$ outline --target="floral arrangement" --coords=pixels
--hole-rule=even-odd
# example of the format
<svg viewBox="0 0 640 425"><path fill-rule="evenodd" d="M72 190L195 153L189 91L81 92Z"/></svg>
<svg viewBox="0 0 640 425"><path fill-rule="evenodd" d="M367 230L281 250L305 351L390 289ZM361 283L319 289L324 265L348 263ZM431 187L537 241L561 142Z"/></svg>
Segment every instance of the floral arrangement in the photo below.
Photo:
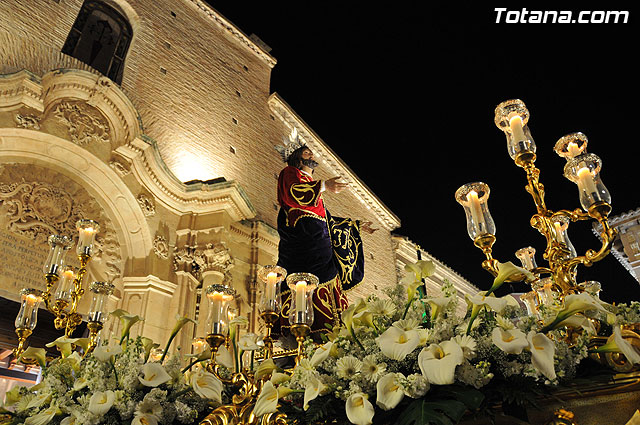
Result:
<svg viewBox="0 0 640 425"><path fill-rule="evenodd" d="M174 424L197 424L206 414L223 401L223 385L218 379L200 367L191 372L190 367L181 367L182 360L179 355L167 356L169 346L178 332L191 319L179 318L160 359L152 359L151 351L159 345L145 337L129 338L131 326L142 319L120 310L111 313L120 318L123 328L120 343L99 346L83 357L76 351L71 351L74 346L87 352L88 339L61 337L47 346L57 346L61 356L46 364L44 348L29 348L22 356L28 358L37 358L43 370L43 380L32 388L16 387L7 393L6 402L0 415L7 419L1 424L45 425L49 424L72 425L124 424L139 425Z"/></svg>
<svg viewBox="0 0 640 425"><path fill-rule="evenodd" d="M285 412L292 422L309 423L329 421L366 425L374 423L415 424L455 424L468 413L490 414L490 406L496 402L524 406L538 394L569 382L579 374L579 367L591 352L621 352L634 364L640 363L640 351L621 336L621 325L639 322L640 302L615 307L586 292L566 296L563 303L541 309L539 317L528 315L512 296L497 297L492 293L509 278L530 273L510 263L502 264L490 290L466 297L468 309L464 318L455 314L457 301L455 287L445 282L441 296L420 298L418 289L423 279L434 273L434 265L426 260L406 266L408 273L398 286L388 289L385 298L372 295L351 305L342 314L343 327L334 329L327 342L319 346L309 343L306 347L307 356L290 373L282 373L272 364L272 377L263 387L254 409L255 416L278 411ZM601 323L611 335L606 345L590 350L589 339L598 332L594 323Z"/></svg>
<svg viewBox="0 0 640 425"><path fill-rule="evenodd" d="M102 345L82 357L71 349L74 345L86 351L87 340L60 338L49 345L56 345L62 356L45 366L44 349L28 349L24 356L39 357L44 368L43 381L33 387L12 389L2 410L8 425L197 424L218 406L231 404L234 387L225 385L234 372L246 370L259 386L251 411L254 424L276 412L285 414L287 423L349 423L360 425L393 423L402 425L458 423L466 414L489 415L493 404L524 406L537 395L570 382L581 374L581 366L592 353L621 352L631 364L640 364L640 351L623 337L623 326L640 323L640 302L613 306L588 293L567 295L562 302L541 308L536 316L529 315L511 296L496 297L494 292L508 279L530 273L510 263L502 264L490 290L466 297L468 308L465 317L456 316L457 291L447 282L438 297L422 297L419 288L425 278L433 274L436 266L425 260L406 266L407 275L399 284L387 290L384 297L373 295L352 304L341 315L343 326L332 330L322 345L305 341L305 357L291 369L283 370L271 358L258 363L255 353L263 347L260 336L247 333L236 339L238 328L248 323L242 316L230 321L229 350L222 346L217 354L215 374L207 371L211 350L191 357L167 356L170 343L188 319L180 317L159 360L149 355L156 344L144 337L128 338L131 326L143 319L120 310L112 313L122 321L122 336L119 343ZM596 348L588 343L596 334L609 335L607 343Z"/></svg>

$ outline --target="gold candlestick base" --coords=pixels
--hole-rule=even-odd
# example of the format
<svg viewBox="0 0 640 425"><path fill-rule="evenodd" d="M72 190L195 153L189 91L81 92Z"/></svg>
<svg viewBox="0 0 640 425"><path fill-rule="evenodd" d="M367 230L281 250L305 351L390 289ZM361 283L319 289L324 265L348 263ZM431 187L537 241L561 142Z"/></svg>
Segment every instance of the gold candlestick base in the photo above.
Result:
<svg viewBox="0 0 640 425"><path fill-rule="evenodd" d="M98 321L88 321L87 326L90 332L90 337L89 345L86 352L83 356L86 356L92 352L95 348L97 344L98 334L103 328L103 323Z"/></svg>
<svg viewBox="0 0 640 425"><path fill-rule="evenodd" d="M303 352L303 344L306 337L310 332L310 326L306 324L293 324L290 328L291 333L295 336L298 344L297 355L295 361L297 366L304 357Z"/></svg>
<svg viewBox="0 0 640 425"><path fill-rule="evenodd" d="M260 313L260 317L261 317L265 324L266 330L266 334L263 339L264 343L264 359L273 358L273 340L271 336L271 330L273 326L279 319L279 314L274 311L265 311Z"/></svg>
<svg viewBox="0 0 640 425"><path fill-rule="evenodd" d="M15 331L18 337L18 345L13 351L13 355L17 358L19 358L25 350L25 344L28 337L32 334L32 330L27 328L17 328ZM32 364L29 362L25 362L26 358L21 361L25 364ZM36 364L35 360L33 364Z"/></svg>

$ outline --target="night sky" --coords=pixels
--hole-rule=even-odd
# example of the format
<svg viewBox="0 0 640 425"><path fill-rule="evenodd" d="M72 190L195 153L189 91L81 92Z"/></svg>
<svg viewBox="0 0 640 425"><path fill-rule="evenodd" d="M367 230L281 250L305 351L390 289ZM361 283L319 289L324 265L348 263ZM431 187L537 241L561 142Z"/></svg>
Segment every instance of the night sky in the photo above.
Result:
<svg viewBox="0 0 640 425"><path fill-rule="evenodd" d="M601 177L612 196L613 216L640 208L637 172L640 162L637 126L639 110L637 98L638 82L635 11L608 1L597 7L609 10L630 10L627 24L565 24L505 23L506 11L498 24L494 5L458 2L394 2L381 7L362 2L211 2L211 6L249 35L254 33L270 46L277 63L272 73L271 92L277 92L303 118L395 214L399 216L403 225L394 232L406 236L479 287L486 289L493 278L479 266L484 257L467 236L463 209L454 200L455 189L468 182L483 181L491 187L489 206L497 228L494 257L520 265L513 252L527 245L536 248L538 265L547 265L542 258L546 240L528 224L536 209L530 195L524 190L526 175L508 156L504 134L493 124L495 106L506 99L522 98L531 113L529 127L536 142L540 180L545 185L547 206L553 210L579 208L577 187L562 175L565 161L552 151L558 138L579 130L589 137L588 151L603 159ZM589 268L579 267L578 280L599 280L604 288L601 297L608 301L640 300L640 284L611 256ZM569 235L579 254L601 247L588 221L570 226ZM509 6L508 11L521 11L521 7Z"/></svg>

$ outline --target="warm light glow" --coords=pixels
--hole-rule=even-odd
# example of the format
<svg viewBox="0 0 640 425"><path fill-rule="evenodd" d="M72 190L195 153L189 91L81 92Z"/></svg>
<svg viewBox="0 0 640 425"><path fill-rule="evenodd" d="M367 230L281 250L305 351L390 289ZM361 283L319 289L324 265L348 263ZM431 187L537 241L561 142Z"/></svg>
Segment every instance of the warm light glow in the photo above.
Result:
<svg viewBox="0 0 640 425"><path fill-rule="evenodd" d="M472 189L467 195L467 202L468 200L473 221L478 227L483 221L483 216L477 192Z"/></svg>
<svg viewBox="0 0 640 425"><path fill-rule="evenodd" d="M570 142L567 147L568 152L571 158L572 158L579 155L581 152L580 147L574 142Z"/></svg>
<svg viewBox="0 0 640 425"><path fill-rule="evenodd" d="M274 272L270 272L267 276L267 280L265 290L265 298L269 306L275 300L276 292L276 287L278 280L278 274Z"/></svg>
<svg viewBox="0 0 640 425"><path fill-rule="evenodd" d="M509 124L513 137L515 143L528 140L524 133L523 127L523 123L521 118L519 115L515 115L509 119Z"/></svg>
<svg viewBox="0 0 640 425"><path fill-rule="evenodd" d="M579 169L576 173L581 186L588 194L597 193L596 185L593 180L593 177L588 167L584 167Z"/></svg>
<svg viewBox="0 0 640 425"><path fill-rule="evenodd" d="M306 298L307 282L303 281L298 281L295 286L296 298L296 311L298 314L306 312Z"/></svg>

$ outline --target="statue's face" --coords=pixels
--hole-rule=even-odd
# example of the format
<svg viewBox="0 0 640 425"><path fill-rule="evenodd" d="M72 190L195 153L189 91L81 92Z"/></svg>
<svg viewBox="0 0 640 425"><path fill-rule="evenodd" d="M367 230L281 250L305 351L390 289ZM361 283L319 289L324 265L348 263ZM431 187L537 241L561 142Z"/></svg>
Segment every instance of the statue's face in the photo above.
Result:
<svg viewBox="0 0 640 425"><path fill-rule="evenodd" d="M312 170L316 168L318 164L313 158L314 158L313 152L310 149L306 148L302 151L301 155L301 159L302 165L307 167Z"/></svg>

